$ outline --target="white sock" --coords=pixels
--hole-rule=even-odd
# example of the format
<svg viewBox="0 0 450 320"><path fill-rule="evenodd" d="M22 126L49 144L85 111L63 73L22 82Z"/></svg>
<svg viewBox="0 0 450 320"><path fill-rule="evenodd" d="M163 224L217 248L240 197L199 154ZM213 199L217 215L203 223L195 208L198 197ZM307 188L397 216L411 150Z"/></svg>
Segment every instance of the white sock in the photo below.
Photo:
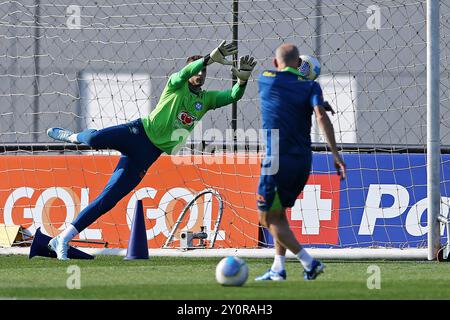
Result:
<svg viewBox="0 0 450 320"><path fill-rule="evenodd" d="M285 256L279 255L275 255L274 260L272 265L271 270L275 272L280 272L283 270L285 270Z"/></svg>
<svg viewBox="0 0 450 320"><path fill-rule="evenodd" d="M313 260L314 260L305 249L303 249L298 253L296 255L297 257L306 271L310 271L311 269Z"/></svg>
<svg viewBox="0 0 450 320"><path fill-rule="evenodd" d="M63 230L59 236L64 242L69 242L79 233L77 229L71 224L69 224L69 226L64 230Z"/></svg>

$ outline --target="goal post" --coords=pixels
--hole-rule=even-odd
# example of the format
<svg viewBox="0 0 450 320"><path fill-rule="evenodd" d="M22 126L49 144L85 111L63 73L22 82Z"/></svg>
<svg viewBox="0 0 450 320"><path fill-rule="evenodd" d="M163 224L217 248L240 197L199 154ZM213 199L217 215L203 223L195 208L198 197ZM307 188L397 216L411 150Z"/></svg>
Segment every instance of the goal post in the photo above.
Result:
<svg viewBox="0 0 450 320"><path fill-rule="evenodd" d="M434 260L441 245L440 236L440 224L438 218L440 214L441 195L440 188L440 100L439 92L440 82L440 54L439 50L440 40L440 28L439 1L427 0L427 184L428 206L427 220L429 228L428 235L428 260Z"/></svg>
<svg viewBox="0 0 450 320"><path fill-rule="evenodd" d="M237 252L245 256L270 256L273 252L273 238L259 224L256 204L257 188L264 145L257 78L260 73L273 67L272 61L276 47L285 42L295 43L302 54L316 55L322 64L320 83L326 99L337 113L331 117L338 145L348 166L348 179L341 182L335 172L332 158L316 123L312 120L313 166L308 183L292 209L288 210L288 219L297 238L317 257L347 259L435 259L438 249L447 242L447 230L442 221L450 215L450 130L448 123L450 4L431 0L297 0L219 0L131 1L111 0L106 3L77 4L70 0L13 0L0 3L0 36L4 44L0 49L1 72L0 91L0 224L20 226L31 236L40 226L43 233L53 236L62 231L103 189L119 159L119 153L113 150L98 151L85 146L56 143L46 136L46 128L55 126L77 131L87 128L98 129L147 116L156 105L170 75L184 67L187 56L207 54L223 40L237 43L239 50L237 57L251 53L258 62L242 99L235 104L208 112L196 126L185 145L177 156L163 155L149 170L140 184L111 210L79 235L75 244L105 254L122 254L127 247L136 200L143 200L148 245L152 253L161 255L212 256ZM209 66L204 90L228 90L234 82L230 70L215 63ZM184 252L162 248L166 242L171 249L180 247L180 230L208 233L206 248ZM208 246L214 239L214 249ZM198 196L204 190L212 191Z"/></svg>

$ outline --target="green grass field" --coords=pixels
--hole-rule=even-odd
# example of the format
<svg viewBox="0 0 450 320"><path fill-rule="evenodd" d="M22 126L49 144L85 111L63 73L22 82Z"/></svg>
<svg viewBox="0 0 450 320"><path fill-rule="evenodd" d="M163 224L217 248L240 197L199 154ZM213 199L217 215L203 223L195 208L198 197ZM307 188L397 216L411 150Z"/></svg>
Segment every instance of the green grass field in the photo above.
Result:
<svg viewBox="0 0 450 320"><path fill-rule="evenodd" d="M325 261L327 267L324 272L317 280L308 282L303 280L297 260L289 260L287 264L288 282L254 282L254 278L266 270L271 263L271 259L246 259L250 272L249 279L243 287L222 287L215 282L214 271L219 258L186 258L152 257L148 260L123 261L122 257L99 256L92 260L74 260L63 262L46 258L34 258L30 260L25 256L9 256L0 256L0 299L160 299L164 300L181 299L205 300L228 299L280 299L284 300L299 299L450 299L450 265L436 262L401 262L383 261L347 262ZM66 268L71 265L78 265L81 271L81 289L67 289L66 284L69 275ZM366 272L370 265L377 265L381 271L381 289L367 289L367 280L370 275Z"/></svg>

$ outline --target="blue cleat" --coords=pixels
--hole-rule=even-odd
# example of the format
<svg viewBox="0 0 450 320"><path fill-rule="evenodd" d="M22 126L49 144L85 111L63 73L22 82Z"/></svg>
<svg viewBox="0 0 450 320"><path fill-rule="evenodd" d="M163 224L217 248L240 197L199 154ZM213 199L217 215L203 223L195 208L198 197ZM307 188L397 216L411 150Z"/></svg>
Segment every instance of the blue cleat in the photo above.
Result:
<svg viewBox="0 0 450 320"><path fill-rule="evenodd" d="M285 270L283 270L280 272L275 272L270 269L268 269L266 273L263 275L259 277L255 278L255 281L264 281L268 280L275 281L282 281L286 280L287 275Z"/></svg>
<svg viewBox="0 0 450 320"><path fill-rule="evenodd" d="M304 279L307 280L307 281L316 279L317 276L322 273L325 267L325 266L323 263L318 260L314 260L312 264L312 267L310 271L304 271Z"/></svg>
<svg viewBox="0 0 450 320"><path fill-rule="evenodd" d="M65 142L79 144L79 142L70 140L69 137L73 134L75 134L73 132L62 128L54 127L56 128L51 128L47 129L47 135L52 138L56 140L64 141Z"/></svg>

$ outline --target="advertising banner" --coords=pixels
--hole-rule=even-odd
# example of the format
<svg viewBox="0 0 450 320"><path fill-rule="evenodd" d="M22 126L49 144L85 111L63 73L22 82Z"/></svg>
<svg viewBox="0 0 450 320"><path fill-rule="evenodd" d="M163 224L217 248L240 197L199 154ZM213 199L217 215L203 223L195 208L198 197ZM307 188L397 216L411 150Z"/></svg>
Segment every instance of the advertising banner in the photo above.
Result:
<svg viewBox="0 0 450 320"><path fill-rule="evenodd" d="M336 173L331 155L314 154L312 172L305 187L292 208L287 211L287 217L297 239L304 244L316 247L426 247L427 233L426 154L344 154L347 165L347 179L342 181ZM273 240L266 230L260 231L256 206L256 193L260 171L260 159L256 156L162 156L149 170L140 184L111 210L81 233L77 239L104 242L111 248L127 248L136 201L142 198L149 248L161 248L185 205L200 191L210 188L218 192L223 199L224 209L215 247L256 247L260 245L273 245ZM60 155L40 156L0 156L0 222L9 225L20 225L33 235L39 226L44 234L54 236L63 230L102 191L119 160L119 156L87 155ZM173 245L177 247L179 231L185 228L197 233L203 225L210 238L217 218L219 206L217 199L210 194L206 194L196 201L178 229ZM443 154L441 164L441 214L448 217L450 202L450 156ZM442 229L441 236L445 236L446 230Z"/></svg>
<svg viewBox="0 0 450 320"><path fill-rule="evenodd" d="M233 159L205 159L200 156L190 157L177 157L175 163L171 156L162 156L155 162L139 185L110 211L102 216L79 235L79 239L106 242L109 248L127 248L136 201L142 199L146 224L148 244L150 248L161 248L183 208L197 193L210 187L220 193L224 203L224 209L215 247L256 247L258 243L258 219L255 196L258 171L258 164L249 165L245 160L242 165ZM119 160L119 156L79 155L57 155L53 156L0 156L0 222L9 225L21 225L32 234L40 227L42 232L50 236L57 235L93 200L100 194ZM207 194L196 201L179 227L175 239L181 230L185 228L198 233L201 226L205 226L205 230L210 237L217 217L219 208L218 202L211 194ZM226 165L229 161L234 165Z"/></svg>

